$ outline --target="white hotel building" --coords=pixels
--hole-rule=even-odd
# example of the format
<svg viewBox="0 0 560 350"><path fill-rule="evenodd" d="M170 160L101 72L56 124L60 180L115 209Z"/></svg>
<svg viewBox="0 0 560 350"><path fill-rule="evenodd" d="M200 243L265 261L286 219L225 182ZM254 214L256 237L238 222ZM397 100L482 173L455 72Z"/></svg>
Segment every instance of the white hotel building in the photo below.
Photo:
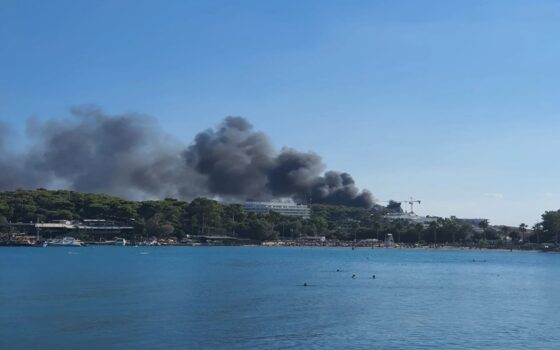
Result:
<svg viewBox="0 0 560 350"><path fill-rule="evenodd" d="M242 204L243 210L249 213L263 214L267 214L272 211L285 216L301 217L306 219L310 219L311 210L307 205L303 205L287 202L246 202Z"/></svg>

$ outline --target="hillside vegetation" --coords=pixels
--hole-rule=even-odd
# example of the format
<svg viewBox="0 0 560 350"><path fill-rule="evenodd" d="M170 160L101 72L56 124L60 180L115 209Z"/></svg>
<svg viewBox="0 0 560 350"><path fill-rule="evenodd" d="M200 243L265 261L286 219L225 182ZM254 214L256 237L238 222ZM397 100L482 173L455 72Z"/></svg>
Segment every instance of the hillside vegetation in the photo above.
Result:
<svg viewBox="0 0 560 350"><path fill-rule="evenodd" d="M504 240L508 237L518 240L527 230L524 224L517 230L497 229L484 225L479 230L454 217L437 220L426 227L400 220L390 222L382 217L387 208L377 207L372 210L362 208L316 204L311 206L312 214L310 219L287 217L274 213L267 215L258 215L244 212L241 206L234 204L226 204L204 198L197 198L190 202L168 198L163 200L131 201L112 196L64 190L20 190L0 193L0 223L14 222L45 222L56 220L104 219L133 226L135 237L176 237L180 239L187 234L228 235L257 240L286 239L304 236L320 235L328 238L346 240L373 238L383 239L385 234L392 233L396 241L406 243L423 242L430 243L434 242L479 243L489 240ZM543 221L533 227L534 233L530 238L534 241L555 241L560 231L560 211L550 211L543 214ZM2 230L7 231L8 227L3 225Z"/></svg>

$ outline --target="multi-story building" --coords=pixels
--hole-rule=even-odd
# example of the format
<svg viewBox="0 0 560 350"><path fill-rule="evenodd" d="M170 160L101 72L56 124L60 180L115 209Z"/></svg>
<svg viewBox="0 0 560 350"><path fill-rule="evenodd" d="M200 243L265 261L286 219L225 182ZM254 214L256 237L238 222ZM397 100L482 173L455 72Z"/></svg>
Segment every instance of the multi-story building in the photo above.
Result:
<svg viewBox="0 0 560 350"><path fill-rule="evenodd" d="M406 213L389 213L383 216L384 218L390 221L394 221L401 220L409 222L415 224L420 224L424 226L428 226L432 222L437 221L437 217L433 217L419 216L413 213L404 212Z"/></svg>
<svg viewBox="0 0 560 350"><path fill-rule="evenodd" d="M285 216L290 216L301 217L306 219L310 218L311 210L307 205L303 205L287 202L246 202L241 205L246 212L260 214L267 214L272 211Z"/></svg>

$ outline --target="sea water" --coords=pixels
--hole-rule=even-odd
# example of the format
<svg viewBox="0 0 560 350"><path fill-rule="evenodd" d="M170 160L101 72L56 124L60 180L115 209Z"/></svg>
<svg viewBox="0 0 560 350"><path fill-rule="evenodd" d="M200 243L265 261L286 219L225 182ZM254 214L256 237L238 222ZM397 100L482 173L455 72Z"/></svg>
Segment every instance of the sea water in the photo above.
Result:
<svg viewBox="0 0 560 350"><path fill-rule="evenodd" d="M530 252L495 252L470 250L307 248L219 247L89 247L79 248L0 248L0 349L534 349L560 349L560 255Z"/></svg>

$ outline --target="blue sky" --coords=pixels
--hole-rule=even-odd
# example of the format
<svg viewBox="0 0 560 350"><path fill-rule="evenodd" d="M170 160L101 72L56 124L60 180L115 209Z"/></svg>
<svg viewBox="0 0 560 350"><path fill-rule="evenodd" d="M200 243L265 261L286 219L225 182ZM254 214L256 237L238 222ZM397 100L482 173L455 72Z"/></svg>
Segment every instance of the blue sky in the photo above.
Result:
<svg viewBox="0 0 560 350"><path fill-rule="evenodd" d="M417 211L421 214L490 218L493 224L535 223L544 210L559 209L560 89L560 3L556 1L427 1L122 1L0 1L0 120L11 124L16 147L28 116L45 119L67 115L69 107L95 103L109 113L140 112L157 117L162 128L187 144L197 132L217 124L226 115L242 115L270 136L275 146L318 152L330 169L348 171L380 200L416 197L424 201Z"/></svg>

